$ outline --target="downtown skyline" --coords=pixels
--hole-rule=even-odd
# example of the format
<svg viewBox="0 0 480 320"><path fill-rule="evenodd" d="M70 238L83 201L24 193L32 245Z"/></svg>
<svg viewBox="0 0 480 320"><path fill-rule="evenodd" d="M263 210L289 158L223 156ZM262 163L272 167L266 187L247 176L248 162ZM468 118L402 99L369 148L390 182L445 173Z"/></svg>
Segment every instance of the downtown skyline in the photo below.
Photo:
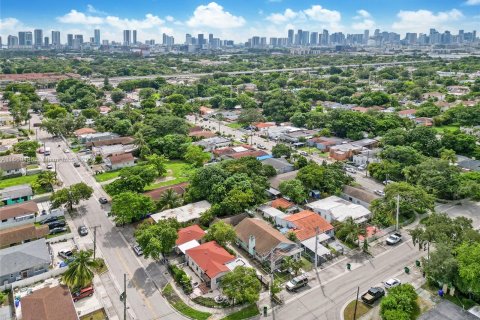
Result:
<svg viewBox="0 0 480 320"><path fill-rule="evenodd" d="M0 34L5 44L9 35L16 35L20 31L32 31L42 28L44 33L50 35L52 30L61 31L61 43L67 42L67 34L82 34L87 41L93 34L95 29L102 29L102 38L119 42L123 41L122 33L124 29L138 30L138 41L152 40L161 43L163 33L174 36L177 43L182 43L186 33L193 35L215 33L219 38L245 42L253 36L270 37L284 37L289 29L299 29L321 31L325 29L335 32L358 34L367 29L372 31L378 29L399 33L403 39L407 32L423 33L428 34L430 28L435 28L440 32L449 31L456 34L460 29L475 30L480 22L480 0L451 1L440 5L435 1L397 1L387 4L375 0L362 3L355 1L323 1L319 2L303 1L273 0L249 2L246 6L230 1L207 2L193 1L186 1L181 4L163 3L156 1L137 1L135 7L110 1L76 1L73 8L71 4L58 1L46 1L41 3L53 8L47 14L35 15L36 10L25 10L12 0L2 1L2 16L0 22ZM37 4L29 4L33 9Z"/></svg>

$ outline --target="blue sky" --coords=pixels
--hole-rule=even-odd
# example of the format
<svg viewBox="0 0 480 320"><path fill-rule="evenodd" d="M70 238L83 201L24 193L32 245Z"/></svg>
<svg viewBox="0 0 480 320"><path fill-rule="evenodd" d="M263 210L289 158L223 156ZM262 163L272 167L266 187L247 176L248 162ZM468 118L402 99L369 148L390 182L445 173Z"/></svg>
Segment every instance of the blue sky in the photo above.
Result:
<svg viewBox="0 0 480 320"><path fill-rule="evenodd" d="M211 32L222 38L244 41L253 35L266 36L286 36L286 30L290 28L317 31L327 28L332 32L360 33L367 28L372 31L376 28L403 33L409 31L426 33L431 26L441 31L449 30L455 34L462 28L468 31L480 27L480 0L338 0L334 1L282 0L219 0L215 2L195 0L190 1L152 0L111 0L95 1L91 0L69 1L50 0L36 1L1 0L0 9L0 35L5 39L8 34L15 34L21 30L30 30L34 28L43 28L47 34L52 30L60 30L64 40L67 33L83 33L87 38L93 35L93 29L98 28L102 30L102 39L121 40L123 29L138 29L138 40L155 39L160 41L162 32L174 35L177 43L183 41L185 32L194 34Z"/></svg>

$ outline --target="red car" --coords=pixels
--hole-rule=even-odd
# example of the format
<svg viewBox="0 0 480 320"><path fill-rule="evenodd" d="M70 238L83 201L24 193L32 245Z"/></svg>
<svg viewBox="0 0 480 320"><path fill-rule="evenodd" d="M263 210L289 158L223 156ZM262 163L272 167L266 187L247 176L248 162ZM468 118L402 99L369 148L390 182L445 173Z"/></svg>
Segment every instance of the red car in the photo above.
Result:
<svg viewBox="0 0 480 320"><path fill-rule="evenodd" d="M74 302L76 302L86 297L90 297L93 295L94 291L93 284L92 286L86 287L77 291L72 293L72 297Z"/></svg>

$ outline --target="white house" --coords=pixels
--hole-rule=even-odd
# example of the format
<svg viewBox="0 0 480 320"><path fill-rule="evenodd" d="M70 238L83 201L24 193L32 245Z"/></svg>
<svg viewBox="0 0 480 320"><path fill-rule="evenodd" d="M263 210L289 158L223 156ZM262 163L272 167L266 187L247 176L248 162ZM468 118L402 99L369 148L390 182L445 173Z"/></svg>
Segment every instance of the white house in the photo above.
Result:
<svg viewBox="0 0 480 320"><path fill-rule="evenodd" d="M111 170L115 170L123 168L128 167L134 166L134 160L135 160L132 154L130 153L122 153L124 154L119 154L113 155L108 157L104 160L107 167Z"/></svg>
<svg viewBox="0 0 480 320"><path fill-rule="evenodd" d="M330 196L330 197L312 202L306 205L309 209L321 215L325 219L329 222L336 221L342 222L351 217L357 223L361 223L366 221L370 218L371 214L370 210L359 204L355 204L343 199L336 196Z"/></svg>
<svg viewBox="0 0 480 320"><path fill-rule="evenodd" d="M196 220L200 218L201 214L205 212L211 208L211 204L207 201L203 200L203 201L188 204L181 207L176 208L162 211L158 213L151 215L151 218L156 222L170 218L174 218L180 222L186 222Z"/></svg>

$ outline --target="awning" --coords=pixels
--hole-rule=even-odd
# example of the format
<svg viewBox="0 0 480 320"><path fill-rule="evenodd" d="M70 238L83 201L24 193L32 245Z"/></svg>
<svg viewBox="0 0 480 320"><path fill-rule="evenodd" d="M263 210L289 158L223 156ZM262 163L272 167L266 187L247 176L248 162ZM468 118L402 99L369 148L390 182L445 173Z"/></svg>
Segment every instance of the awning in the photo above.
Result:
<svg viewBox="0 0 480 320"><path fill-rule="evenodd" d="M301 242L302 246L306 247L309 250L314 253L315 253L315 237L313 237ZM317 246L317 256L321 256L330 255L331 253L329 249L325 247L319 242Z"/></svg>
<svg viewBox="0 0 480 320"><path fill-rule="evenodd" d="M198 241L196 240L192 240L190 241L185 243L177 247L184 255L186 251L192 248L194 248L200 245Z"/></svg>

